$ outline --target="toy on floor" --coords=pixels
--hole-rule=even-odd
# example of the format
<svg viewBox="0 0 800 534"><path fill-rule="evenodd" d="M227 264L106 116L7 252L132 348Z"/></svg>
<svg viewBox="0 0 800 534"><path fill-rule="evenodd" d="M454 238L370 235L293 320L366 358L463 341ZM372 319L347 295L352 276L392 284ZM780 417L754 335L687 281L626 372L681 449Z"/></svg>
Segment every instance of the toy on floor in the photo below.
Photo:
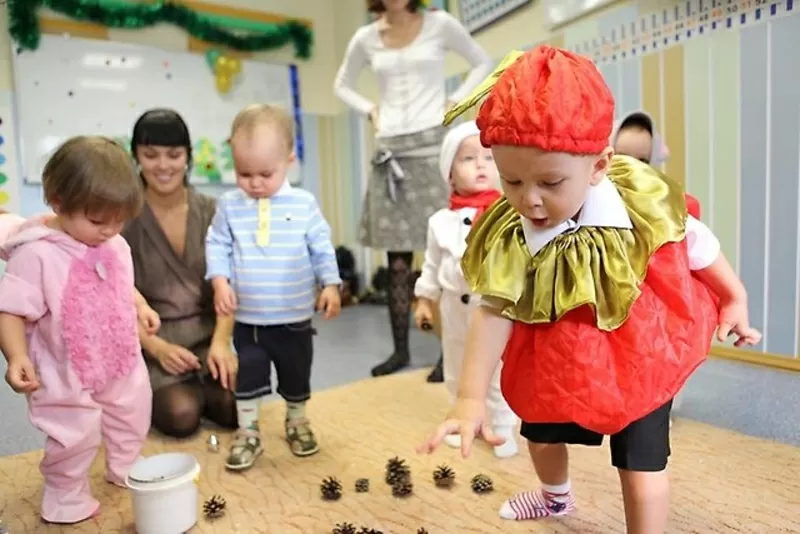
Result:
<svg viewBox="0 0 800 534"><path fill-rule="evenodd" d="M402 498L410 496L413 492L413 484L409 477L398 481L398 482L392 485L392 494L394 497L398 497Z"/></svg>
<svg viewBox="0 0 800 534"><path fill-rule="evenodd" d="M355 485L355 491L358 493L365 493L369 491L369 480L365 478L361 478L356 480Z"/></svg>
<svg viewBox="0 0 800 534"><path fill-rule="evenodd" d="M488 493L493 491L493 483L491 479L486 475L482 474L478 474L472 478L471 483L471 487L473 491L478 494Z"/></svg>
<svg viewBox="0 0 800 534"><path fill-rule="evenodd" d="M339 480L334 477L326 477L320 485L321 495L323 500L333 501L341 499L342 494L342 485Z"/></svg>
<svg viewBox="0 0 800 534"><path fill-rule="evenodd" d="M396 457L389 459L386 465L386 471L385 480L388 485L393 486L402 481L410 478L410 469L403 459Z"/></svg>
<svg viewBox="0 0 800 534"><path fill-rule="evenodd" d="M226 502L224 498L219 495L215 495L205 501L203 508L204 515L208 519L215 519L222 516L224 514L226 506Z"/></svg>
<svg viewBox="0 0 800 534"><path fill-rule="evenodd" d="M358 534L357 528L353 524L345 522L346 523L338 523L332 531L331 534Z"/></svg>
<svg viewBox="0 0 800 534"><path fill-rule="evenodd" d="M436 486L440 488L444 488L448 489L452 487L455 481L455 473L453 469L446 465L440 465L433 471L433 479Z"/></svg>
<svg viewBox="0 0 800 534"><path fill-rule="evenodd" d="M211 433L207 440L207 448L209 452L215 453L219 452L220 443L218 438L215 433Z"/></svg>

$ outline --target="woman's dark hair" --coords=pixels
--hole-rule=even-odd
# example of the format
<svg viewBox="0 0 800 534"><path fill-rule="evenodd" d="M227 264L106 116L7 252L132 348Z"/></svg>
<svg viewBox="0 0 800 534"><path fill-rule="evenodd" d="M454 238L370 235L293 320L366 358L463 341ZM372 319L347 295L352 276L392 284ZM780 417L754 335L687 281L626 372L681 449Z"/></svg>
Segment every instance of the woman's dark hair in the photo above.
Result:
<svg viewBox="0 0 800 534"><path fill-rule="evenodd" d="M187 151L187 165L186 182L190 173L192 165L192 145L188 127L182 117L175 110L158 108L149 110L139 117L134 126L131 142L131 153L137 162L136 148L143 145L177 147L184 147Z"/></svg>
<svg viewBox="0 0 800 534"><path fill-rule="evenodd" d="M382 0L366 0L367 11L371 13L381 13L385 12L385 7ZM421 8L422 2L421 0L409 0L407 7L408 11L415 12Z"/></svg>

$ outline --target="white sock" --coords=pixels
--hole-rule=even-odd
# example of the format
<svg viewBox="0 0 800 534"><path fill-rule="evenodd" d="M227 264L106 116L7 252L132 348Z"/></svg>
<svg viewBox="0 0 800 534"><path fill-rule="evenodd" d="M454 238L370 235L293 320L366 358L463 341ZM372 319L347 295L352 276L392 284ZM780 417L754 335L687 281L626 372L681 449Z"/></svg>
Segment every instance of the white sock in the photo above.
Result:
<svg viewBox="0 0 800 534"><path fill-rule="evenodd" d="M493 432L498 437L506 438L503 444L494 447L493 450L496 457L501 458L509 458L518 454L519 448L514 426L493 426Z"/></svg>
<svg viewBox="0 0 800 534"><path fill-rule="evenodd" d="M261 398L255 398L257 399L241 400L237 400L236 403L238 422L239 428L245 430L252 430L257 431L259 427L258 426L259 415L261 402Z"/></svg>
<svg viewBox="0 0 800 534"><path fill-rule="evenodd" d="M287 420L291 420L296 421L296 420L305 418L305 409L306 405L305 401L301 402L287 402Z"/></svg>
<svg viewBox="0 0 800 534"><path fill-rule="evenodd" d="M571 483L569 479L565 483L558 485L552 485L542 484L541 487L545 492L552 494L561 495L565 494L569 492L571 488Z"/></svg>

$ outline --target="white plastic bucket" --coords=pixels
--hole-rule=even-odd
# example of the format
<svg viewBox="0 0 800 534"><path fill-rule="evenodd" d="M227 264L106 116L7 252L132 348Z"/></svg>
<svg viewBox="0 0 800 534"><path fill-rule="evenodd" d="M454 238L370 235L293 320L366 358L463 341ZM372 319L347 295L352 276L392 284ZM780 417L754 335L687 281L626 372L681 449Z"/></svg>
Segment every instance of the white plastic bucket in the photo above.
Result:
<svg viewBox="0 0 800 534"><path fill-rule="evenodd" d="M139 460L132 468L126 480L126 484L131 491L136 530L137 534L182 534L191 529L197 521L198 513L198 491L196 480L201 468L193 456L183 453L166 453Z"/></svg>

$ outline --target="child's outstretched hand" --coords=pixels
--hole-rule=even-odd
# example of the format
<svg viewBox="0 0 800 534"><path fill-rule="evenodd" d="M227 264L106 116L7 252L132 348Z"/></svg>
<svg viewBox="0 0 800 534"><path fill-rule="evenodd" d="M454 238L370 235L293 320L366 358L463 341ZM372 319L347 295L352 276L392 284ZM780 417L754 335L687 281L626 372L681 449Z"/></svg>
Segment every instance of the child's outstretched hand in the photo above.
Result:
<svg viewBox="0 0 800 534"><path fill-rule="evenodd" d="M9 361L5 378L7 382L15 392L23 394L29 394L39 389L40 385L35 372L34 367L29 357L12 359Z"/></svg>
<svg viewBox="0 0 800 534"><path fill-rule="evenodd" d="M738 301L730 301L721 305L719 313L719 325L717 331L717 337L719 341L723 342L732 334L738 336L733 345L739 347L745 345L755 345L760 341L762 336L760 332L749 325L749 317L746 302Z"/></svg>
<svg viewBox="0 0 800 534"><path fill-rule="evenodd" d="M469 457L475 437L479 434L488 443L493 446L498 446L504 443L506 439L495 436L489 426L485 424L486 414L485 402L472 399L458 398L445 420L429 438L417 448L417 452L430 454L439 446L447 435L454 434L461 434L461 453L464 458Z"/></svg>
<svg viewBox="0 0 800 534"><path fill-rule="evenodd" d="M331 285L324 288L320 295L317 310L325 312L324 319L330 319L339 315L341 308L341 300L338 286L334 285Z"/></svg>

